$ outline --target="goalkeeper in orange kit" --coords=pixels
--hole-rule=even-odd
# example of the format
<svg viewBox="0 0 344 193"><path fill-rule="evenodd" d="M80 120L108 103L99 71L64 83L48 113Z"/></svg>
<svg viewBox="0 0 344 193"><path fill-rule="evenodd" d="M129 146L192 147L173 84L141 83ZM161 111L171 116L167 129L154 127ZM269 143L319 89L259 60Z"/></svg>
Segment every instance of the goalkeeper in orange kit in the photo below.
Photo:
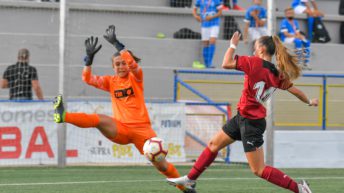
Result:
<svg viewBox="0 0 344 193"><path fill-rule="evenodd" d="M95 127L106 137L113 142L119 144L126 144L133 143L141 154L143 154L143 146L146 140L156 136L156 132L152 129L150 120L145 103L143 89L143 72L138 63L140 59L133 55L130 51L126 50L124 45L117 39L115 31L115 26L111 25L106 31L104 38L118 50L112 57L112 66L115 73L114 75L101 76L93 75L91 66L95 55L101 48L101 45L97 46L98 38L89 37L85 42L86 51L85 64L82 74L82 80L86 83L104 91L109 92L111 99L114 116L112 117L102 114L69 113L64 110L62 96L60 95L55 98L54 105L55 112L54 119L56 123L61 123L66 122L82 128L86 128ZM159 162L152 161L152 164L164 175L169 178L176 178L180 176L174 165L165 159ZM185 193L196 193L193 187L176 186Z"/></svg>

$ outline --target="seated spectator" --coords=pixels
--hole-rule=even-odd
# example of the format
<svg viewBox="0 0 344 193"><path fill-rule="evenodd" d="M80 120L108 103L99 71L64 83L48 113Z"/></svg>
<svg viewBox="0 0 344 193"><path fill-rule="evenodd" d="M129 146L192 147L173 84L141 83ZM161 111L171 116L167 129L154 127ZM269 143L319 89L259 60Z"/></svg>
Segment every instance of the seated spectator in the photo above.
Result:
<svg viewBox="0 0 344 193"><path fill-rule="evenodd" d="M300 33L299 23L294 18L294 12L293 8L290 7L285 9L285 17L282 21L280 25L280 30L281 40L286 43L294 43L295 49L295 53L297 56L298 60L298 64L304 69L311 70L309 63L310 59L310 41L305 38L305 36Z"/></svg>
<svg viewBox="0 0 344 193"><path fill-rule="evenodd" d="M308 23L308 38L311 42L313 38L312 34L314 21L314 18L319 17L323 17L324 15L320 10L319 12L318 7L315 1L316 0L293 0L292 5L291 5L293 8L296 14L307 14L308 18L307 17ZM312 8L311 9L311 4L314 7Z"/></svg>
<svg viewBox="0 0 344 193"><path fill-rule="evenodd" d="M244 21L246 23L243 36L244 43L252 43L257 39L258 39L262 36L263 36L267 35L266 20L266 10L265 8L261 6L262 2L261 0L253 0L254 5L250 7L247 9Z"/></svg>

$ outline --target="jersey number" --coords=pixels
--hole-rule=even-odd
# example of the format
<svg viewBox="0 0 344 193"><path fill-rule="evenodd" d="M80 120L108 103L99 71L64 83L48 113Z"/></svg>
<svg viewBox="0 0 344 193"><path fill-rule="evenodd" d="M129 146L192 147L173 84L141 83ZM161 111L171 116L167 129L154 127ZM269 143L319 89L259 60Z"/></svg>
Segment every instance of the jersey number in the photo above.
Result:
<svg viewBox="0 0 344 193"><path fill-rule="evenodd" d="M264 91L265 83L264 81L259 81L261 82L257 82L254 86L254 89L257 89L256 95L255 97L258 102L263 103L267 101L271 96L276 89L277 88L271 87Z"/></svg>

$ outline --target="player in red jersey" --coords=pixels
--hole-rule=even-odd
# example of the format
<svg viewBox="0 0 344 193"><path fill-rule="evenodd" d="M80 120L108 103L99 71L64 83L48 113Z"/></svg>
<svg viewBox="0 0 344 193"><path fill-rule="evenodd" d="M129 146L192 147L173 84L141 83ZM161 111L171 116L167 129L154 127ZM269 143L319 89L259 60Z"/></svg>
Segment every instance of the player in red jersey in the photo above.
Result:
<svg viewBox="0 0 344 193"><path fill-rule="evenodd" d="M95 54L101 49L101 45L97 46L98 38L88 38L85 42L87 56L85 59L85 66L83 70L82 77L84 82L99 89L109 92L112 104L112 109L115 116L111 117L103 114L93 114L66 112L63 105L62 95L55 97L54 106L55 111L54 118L56 123L61 123L66 122L82 128L86 128L95 127L107 138L113 142L119 144L134 144L138 151L143 155L143 148L145 141L156 136L155 132L152 128L148 112L145 103L143 89L144 89L143 78L143 72L138 63L140 59L136 57L129 51L125 49L123 44L118 41L115 32L115 26L111 25L106 31L105 39L116 47L117 51L112 57L112 66L116 75L98 76L92 74L92 64ZM152 164L165 176L171 178L175 178L180 176L174 165L165 159L158 161L152 161ZM193 187L185 187L183 184L176 187L185 193L196 193Z"/></svg>
<svg viewBox="0 0 344 193"><path fill-rule="evenodd" d="M236 69L245 73L244 80L244 88L239 102L237 106L238 114L225 124L222 129L211 139L207 146L193 166L188 175L178 178L167 178L168 182L173 185L194 185L196 180L214 160L221 149L237 140L241 140L244 148L245 154L252 172L256 175L278 186L288 189L293 192L298 193L312 193L307 183L303 180L299 183L297 183L287 175L281 171L273 167L265 165L264 161L263 142L263 136L266 126L266 110L262 103L266 101L273 93L277 89L286 90L295 96L303 102L310 106L318 106L318 99L309 99L303 92L293 85L292 81L300 76L301 71L296 62L296 58L290 55L277 36L264 36L258 39L255 44L255 56L237 56L233 57L241 35L237 32L232 35L231 43L224 57L222 65L223 69ZM276 55L277 65L271 63L272 57Z"/></svg>

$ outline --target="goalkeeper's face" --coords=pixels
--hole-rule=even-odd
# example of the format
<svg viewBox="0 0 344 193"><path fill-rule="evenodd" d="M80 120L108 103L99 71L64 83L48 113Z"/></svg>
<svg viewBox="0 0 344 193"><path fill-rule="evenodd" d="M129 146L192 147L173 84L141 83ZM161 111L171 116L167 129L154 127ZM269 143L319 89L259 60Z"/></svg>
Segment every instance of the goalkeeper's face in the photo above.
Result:
<svg viewBox="0 0 344 193"><path fill-rule="evenodd" d="M112 57L112 65L115 72L119 77L125 77L127 76L129 72L129 68L127 64L120 56L115 56L117 57Z"/></svg>

